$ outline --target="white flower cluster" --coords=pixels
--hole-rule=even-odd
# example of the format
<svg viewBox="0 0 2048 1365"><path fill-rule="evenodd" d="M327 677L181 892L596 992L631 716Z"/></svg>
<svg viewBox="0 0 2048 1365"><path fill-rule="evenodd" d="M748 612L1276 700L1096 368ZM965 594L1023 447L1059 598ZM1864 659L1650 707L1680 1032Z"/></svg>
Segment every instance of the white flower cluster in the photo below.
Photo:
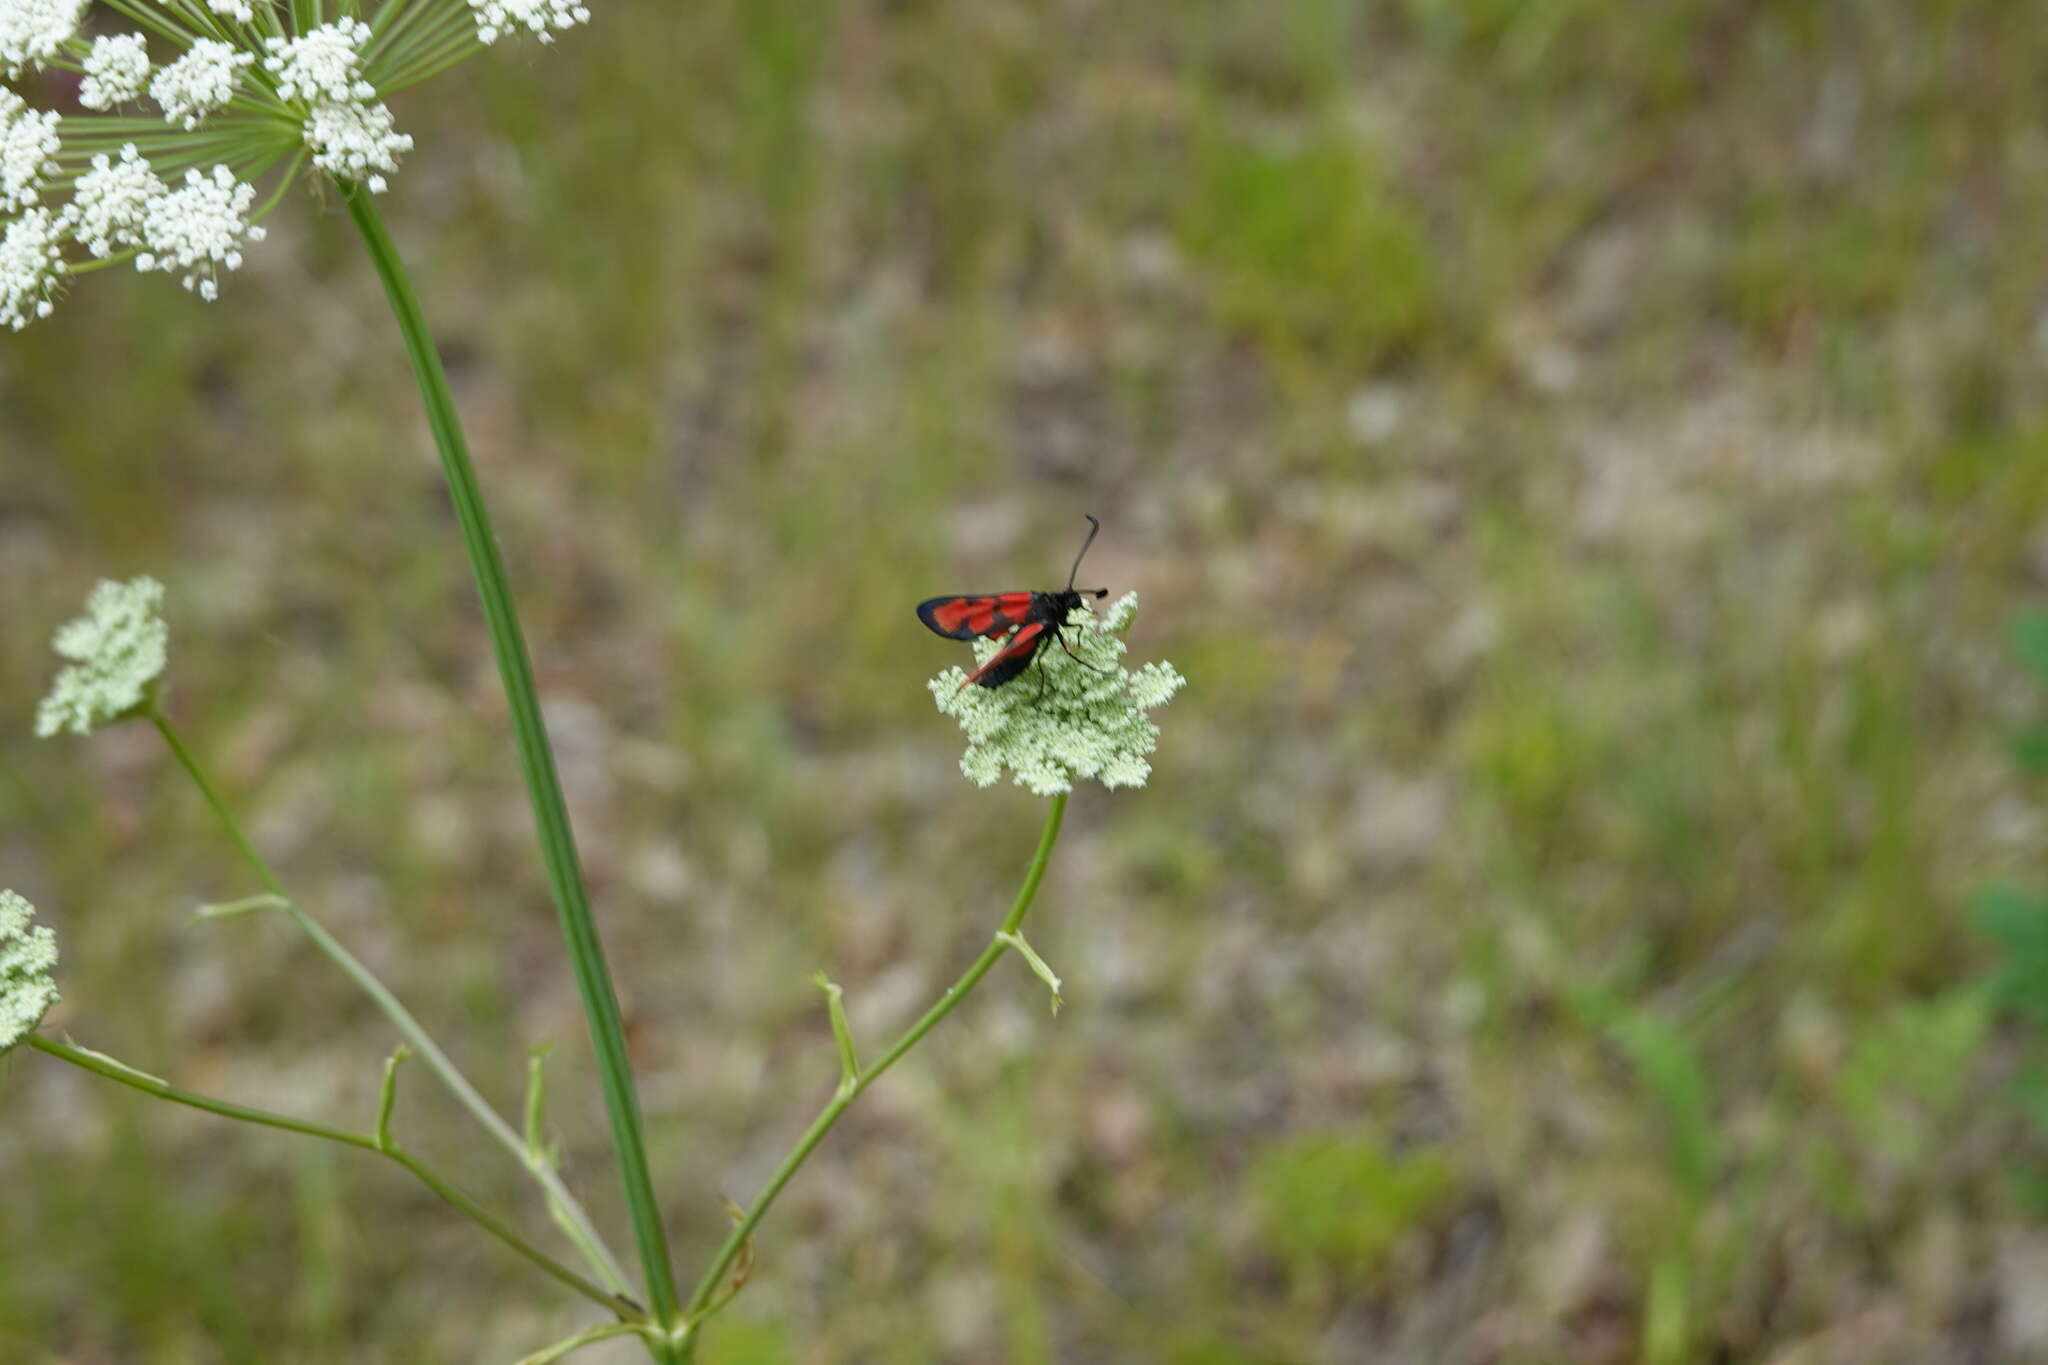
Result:
<svg viewBox="0 0 2048 1365"><path fill-rule="evenodd" d="M62 256L63 229L47 209L37 207L9 222L0 240L0 324L19 332L32 319L50 316L54 306L52 297L58 280L67 272Z"/></svg>
<svg viewBox="0 0 2048 1365"><path fill-rule="evenodd" d="M255 192L252 186L238 181L229 168L221 164L206 176L196 169L188 170L182 187L151 199L143 210L142 237L149 249L136 257L138 270L180 273L183 287L210 302L218 296L217 268L240 269L243 245L262 241L266 230L248 222Z"/></svg>
<svg viewBox="0 0 2048 1365"><path fill-rule="evenodd" d="M1028 673L997 688L962 687L967 673L956 666L927 684L940 711L958 720L969 742L960 767L977 786L992 786L1008 768L1016 783L1042 796L1069 791L1077 780L1094 779L1107 788L1143 785L1151 771L1147 756L1154 750L1159 732L1145 714L1165 704L1187 681L1168 663L1149 663L1134 672L1122 669L1123 639L1136 615L1139 600L1134 592L1116 601L1099 619L1085 606L1075 609L1067 622L1068 638L1078 658L1070 658L1055 640L1046 642ZM986 663L1002 645L1000 640L979 640L974 646L977 663Z"/></svg>
<svg viewBox="0 0 2048 1365"><path fill-rule="evenodd" d="M103 35L95 39L83 65L84 78L80 86L79 101L86 109L109 110L121 103L138 99L149 86L151 69L145 35L138 33Z"/></svg>
<svg viewBox="0 0 2048 1365"><path fill-rule="evenodd" d="M589 8L578 0L467 0L476 14L479 40L490 45L508 28L523 28L545 43L553 42L553 30L566 30L590 21Z"/></svg>
<svg viewBox="0 0 2048 1365"><path fill-rule="evenodd" d="M305 139L317 167L341 178L362 181L372 193L382 193L388 188L384 173L397 170L397 156L412 149L415 140L409 135L396 133L390 108L380 102L371 104L330 104L317 107L305 125Z"/></svg>
<svg viewBox="0 0 2048 1365"><path fill-rule="evenodd" d="M75 181L73 202L64 212L65 223L74 238L94 256L106 260L119 249L144 245L143 225L150 206L165 195L167 189L132 142L123 146L118 162L103 152L93 157L90 169Z"/></svg>
<svg viewBox="0 0 2048 1365"><path fill-rule="evenodd" d="M362 50L372 35L369 25L345 17L294 39L268 39L265 67L277 77L281 97L309 102L313 106L303 125L303 138L316 167L340 178L361 181L373 193L382 193L389 187L384 174L397 171L398 157L413 148L413 138L395 131L393 114L361 71Z"/></svg>
<svg viewBox="0 0 2048 1365"><path fill-rule="evenodd" d="M293 38L274 37L266 40L265 68L277 77L280 97L310 103L346 103L373 100L378 91L362 77L360 69L362 49L371 36L370 26L348 16Z"/></svg>
<svg viewBox="0 0 2048 1365"><path fill-rule="evenodd" d="M14 1048L36 1028L50 1007L60 999L52 974L59 958L54 934L47 926L33 926L33 905L12 890L0 890L0 1054Z"/></svg>
<svg viewBox="0 0 2048 1365"><path fill-rule="evenodd" d="M66 730L85 735L97 725L122 718L140 706L167 663L168 628L161 614L164 590L161 584L145 575L124 583L102 580L87 598L87 614L62 626L54 637L54 652L71 663L60 672L37 714L36 734L43 738Z"/></svg>
<svg viewBox="0 0 2048 1365"><path fill-rule="evenodd" d="M240 51L228 42L202 38L192 44L184 56L162 69L150 83L150 94L164 110L166 121L178 124L188 131L196 129L205 116L226 106L236 93L240 70L253 64L255 59L252 53Z"/></svg>
<svg viewBox="0 0 2048 1365"><path fill-rule="evenodd" d="M0 87L0 212L27 208L36 203L42 186L56 170L60 141L57 129L60 119L56 113L31 110L23 99L11 91Z"/></svg>
<svg viewBox="0 0 2048 1365"><path fill-rule="evenodd" d="M55 64L78 74L77 101L87 113L32 109L19 92L0 85L0 326L16 329L51 313L68 272L67 250L108 262L131 254L139 271L171 273L202 299L217 298L220 272L239 269L245 249L265 234L252 220L258 179L282 163L287 183L301 165L381 194L415 140L399 131L377 85L402 89L510 32L532 33L544 41L591 18L582 0L380 0L371 19L352 13L294 32L309 7L270 0L122 0L113 6L140 30L93 35L79 30L91 0L0 0L0 76ZM109 114L147 98L163 111L163 127ZM166 62L152 65L150 33L163 39ZM287 184L279 184L265 206L280 202ZM61 207L45 200L70 193Z"/></svg>
<svg viewBox="0 0 2048 1365"><path fill-rule="evenodd" d="M78 29L89 0L4 0L0 5L0 68L10 78L18 76L29 65L41 67L58 54Z"/></svg>

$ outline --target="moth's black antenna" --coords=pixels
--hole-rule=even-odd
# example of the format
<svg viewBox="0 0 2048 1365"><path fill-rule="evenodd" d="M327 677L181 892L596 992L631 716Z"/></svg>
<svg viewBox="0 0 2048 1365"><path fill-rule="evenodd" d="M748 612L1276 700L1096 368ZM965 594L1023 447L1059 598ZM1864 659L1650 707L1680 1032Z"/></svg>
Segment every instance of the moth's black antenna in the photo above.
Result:
<svg viewBox="0 0 2048 1365"><path fill-rule="evenodd" d="M1091 524L1091 529L1078 554L1071 570L1067 589L1072 591L1079 565L1100 529L1100 523L1093 515L1083 514Z"/></svg>

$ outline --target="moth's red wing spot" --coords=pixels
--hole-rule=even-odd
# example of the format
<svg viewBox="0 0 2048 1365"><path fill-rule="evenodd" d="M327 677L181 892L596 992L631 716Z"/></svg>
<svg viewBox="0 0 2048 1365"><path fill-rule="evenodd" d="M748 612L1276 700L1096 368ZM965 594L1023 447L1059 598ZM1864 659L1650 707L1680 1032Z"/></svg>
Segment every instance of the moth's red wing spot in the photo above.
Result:
<svg viewBox="0 0 2048 1365"><path fill-rule="evenodd" d="M968 639L997 633L1024 622L1028 617L1034 595L1027 591L988 595L958 595L930 599L918 606L917 615L935 633L954 639Z"/></svg>
<svg viewBox="0 0 2048 1365"><path fill-rule="evenodd" d="M988 596L955 596L928 599L916 608L918 616L935 633L951 638L968 639L981 632L969 628L968 621L973 614L992 600Z"/></svg>

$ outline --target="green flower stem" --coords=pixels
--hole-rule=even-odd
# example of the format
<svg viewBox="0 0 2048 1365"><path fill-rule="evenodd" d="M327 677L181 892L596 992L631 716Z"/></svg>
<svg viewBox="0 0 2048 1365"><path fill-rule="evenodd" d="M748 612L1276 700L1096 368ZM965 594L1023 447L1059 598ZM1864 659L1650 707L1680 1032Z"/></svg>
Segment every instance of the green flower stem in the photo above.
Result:
<svg viewBox="0 0 2048 1365"><path fill-rule="evenodd" d="M1015 899L998 932L958 980L868 1068L840 1088L801 1137L736 1224L697 1285L684 1313L693 1327L713 1305L721 1283L779 1194L854 1100L951 1013L1008 950L1037 893L1062 824L1068 794L1060 793L1051 798L1038 847ZM841 1038L842 1063L851 1051L851 1035Z"/></svg>
<svg viewBox="0 0 2048 1365"><path fill-rule="evenodd" d="M543 1189L571 1239L614 1294L627 1292L626 1277L579 1203L541 1153L534 1152L487 1101L407 1009L372 972L288 894L272 868L252 844L234 814L175 727L152 699L144 711L271 897L265 904L288 914L309 939L374 1001L456 1098L500 1144L508 1148ZM246 901L228 904L234 910L250 904Z"/></svg>
<svg viewBox="0 0 2048 1365"><path fill-rule="evenodd" d="M504 569L438 352L401 260L370 195L359 185L343 185L341 192L384 286L411 360L482 601L508 705L554 901L584 1007L655 1322L672 1332L677 1323L677 1299L669 1250L650 1171L620 1010L588 901L567 812L545 729L532 671ZM658 1355L673 1360L676 1354L664 1344Z"/></svg>
<svg viewBox="0 0 2048 1365"><path fill-rule="evenodd" d="M587 1346L620 1336L636 1334L646 1336L648 1330L643 1324L629 1323L612 1323L598 1325L522 1358L516 1365L553 1365Z"/></svg>
<svg viewBox="0 0 2048 1365"><path fill-rule="evenodd" d="M638 1321L640 1316L631 1301L610 1292L531 1245L509 1227L395 1143L380 1143L378 1136L358 1133L245 1106L188 1091L96 1052L32 1032L25 1040L26 1045L94 1074L169 1101L231 1119L309 1136L375 1153L403 1166L441 1199L551 1277L627 1321Z"/></svg>

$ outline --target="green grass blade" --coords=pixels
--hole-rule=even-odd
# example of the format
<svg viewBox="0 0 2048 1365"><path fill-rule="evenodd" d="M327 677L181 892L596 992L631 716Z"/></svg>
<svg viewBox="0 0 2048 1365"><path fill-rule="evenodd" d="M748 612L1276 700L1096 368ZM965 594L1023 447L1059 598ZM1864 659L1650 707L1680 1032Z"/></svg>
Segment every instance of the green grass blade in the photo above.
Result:
<svg viewBox="0 0 2048 1365"><path fill-rule="evenodd" d="M508 704L549 881L587 1018L654 1318L666 1327L675 1324L677 1304L669 1251L651 1178L619 1006L591 912L529 660L503 566L439 356L405 269L369 193L359 186L347 186L342 194L382 281L406 343L478 587Z"/></svg>

